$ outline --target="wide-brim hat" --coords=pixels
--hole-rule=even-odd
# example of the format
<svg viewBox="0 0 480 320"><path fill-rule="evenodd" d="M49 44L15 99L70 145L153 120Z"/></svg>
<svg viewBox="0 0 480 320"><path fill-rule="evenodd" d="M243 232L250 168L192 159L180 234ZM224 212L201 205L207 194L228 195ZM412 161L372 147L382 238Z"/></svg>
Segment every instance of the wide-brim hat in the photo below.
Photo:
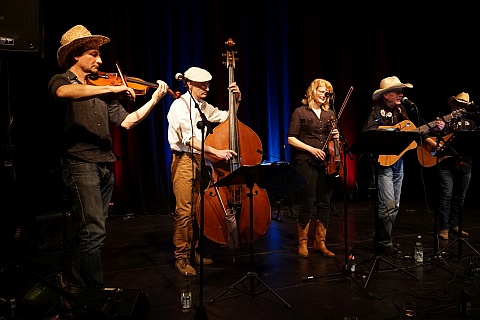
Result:
<svg viewBox="0 0 480 320"><path fill-rule="evenodd" d="M188 80L196 82L206 82L211 80L212 78L211 74L208 71L198 67L191 67L184 73L184 77Z"/></svg>
<svg viewBox="0 0 480 320"><path fill-rule="evenodd" d="M60 67L64 68L68 68L68 58L71 52L75 49L82 45L84 45L87 50L99 48L100 46L109 42L110 40L109 38L101 35L92 35L90 31L81 25L76 25L69 30L62 36L60 41L61 47L57 51L57 60Z"/></svg>
<svg viewBox="0 0 480 320"><path fill-rule="evenodd" d="M469 104L470 102L469 94L464 92L461 93L455 96L451 96L447 101L447 102L450 107L455 109L462 108Z"/></svg>
<svg viewBox="0 0 480 320"><path fill-rule="evenodd" d="M380 89L378 89L374 92L372 96L372 100L376 100L380 97L382 93L389 91L406 88L413 88L413 85L409 83L402 83L399 79L399 78L395 76L391 76L391 77L384 78L380 83Z"/></svg>

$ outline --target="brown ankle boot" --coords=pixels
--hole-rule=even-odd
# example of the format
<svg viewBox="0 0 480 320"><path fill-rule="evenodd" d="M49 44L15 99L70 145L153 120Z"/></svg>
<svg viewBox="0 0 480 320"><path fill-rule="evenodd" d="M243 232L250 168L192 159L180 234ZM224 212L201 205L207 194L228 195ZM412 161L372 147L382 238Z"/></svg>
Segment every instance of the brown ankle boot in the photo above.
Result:
<svg viewBox="0 0 480 320"><path fill-rule="evenodd" d="M458 235L459 233L459 228L458 226L453 228L452 229L452 233ZM462 236L464 237L468 237L469 235L468 233L462 230Z"/></svg>
<svg viewBox="0 0 480 320"><path fill-rule="evenodd" d="M310 222L306 225L305 229L302 229L301 225L297 221L298 241L298 256L306 258L308 258L309 254L308 247L307 248L308 236L309 226Z"/></svg>
<svg viewBox="0 0 480 320"><path fill-rule="evenodd" d="M326 229L322 223L321 221L317 220L316 233L315 232L314 250L316 251L320 251L324 257L335 257L335 254L329 250L328 249L325 244L326 238Z"/></svg>

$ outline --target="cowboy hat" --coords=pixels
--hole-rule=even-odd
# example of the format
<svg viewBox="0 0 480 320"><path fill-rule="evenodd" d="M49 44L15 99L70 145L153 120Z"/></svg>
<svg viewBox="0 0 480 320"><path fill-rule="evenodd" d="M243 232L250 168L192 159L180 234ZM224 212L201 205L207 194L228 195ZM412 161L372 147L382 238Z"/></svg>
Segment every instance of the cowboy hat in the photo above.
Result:
<svg viewBox="0 0 480 320"><path fill-rule="evenodd" d="M470 102L469 94L464 92L461 93L455 96L451 96L447 101L448 105L452 108L455 109L462 108L469 104Z"/></svg>
<svg viewBox="0 0 480 320"><path fill-rule="evenodd" d="M376 90L373 94L372 96L372 100L376 100L380 97L382 93L389 91L392 91L398 89L409 88L413 88L413 85L409 83L401 83L398 77L394 76L389 77L385 78L380 82L380 89Z"/></svg>
<svg viewBox="0 0 480 320"><path fill-rule="evenodd" d="M191 67L184 73L184 77L188 80L196 82L206 82L211 80L212 78L211 74L208 71L198 67Z"/></svg>
<svg viewBox="0 0 480 320"><path fill-rule="evenodd" d="M109 38L104 36L98 35L92 35L84 26L80 25L76 25L66 32L62 37L60 41L61 47L57 51L57 60L60 67L64 68L68 68L68 59L73 50L77 48L82 45L85 45L86 51L90 49L96 49L102 45L109 42L111 40Z"/></svg>

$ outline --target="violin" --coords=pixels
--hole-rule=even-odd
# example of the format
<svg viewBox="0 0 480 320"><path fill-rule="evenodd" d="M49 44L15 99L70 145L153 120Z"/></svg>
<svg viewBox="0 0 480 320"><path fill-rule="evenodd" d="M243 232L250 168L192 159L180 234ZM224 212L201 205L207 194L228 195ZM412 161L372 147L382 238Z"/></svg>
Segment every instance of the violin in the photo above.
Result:
<svg viewBox="0 0 480 320"><path fill-rule="evenodd" d="M326 166L327 174L334 177L338 177L343 178L343 174L344 170L342 159L344 154L343 146L338 138L331 138L328 142L328 152ZM336 127L336 122L333 116L329 120L332 126L332 132Z"/></svg>
<svg viewBox="0 0 480 320"><path fill-rule="evenodd" d="M329 134L327 138L327 143L324 147L328 147L328 151L326 159L326 171L328 175L335 177L340 177L342 180L344 176L344 164L342 160L344 153L344 147L338 138L332 138L332 133L334 129L337 129L338 121L344 109L353 90L353 87L350 88L340 110L336 118L332 117L329 119L332 129Z"/></svg>
<svg viewBox="0 0 480 320"><path fill-rule="evenodd" d="M157 88L159 84L145 81L139 78L126 76L122 78L118 73L114 73L100 72L93 74L87 75L86 79L88 84L99 86L120 86L124 84L133 89L136 95L144 95L149 88ZM167 92L175 99L179 98L181 95L180 91L175 92L168 88Z"/></svg>

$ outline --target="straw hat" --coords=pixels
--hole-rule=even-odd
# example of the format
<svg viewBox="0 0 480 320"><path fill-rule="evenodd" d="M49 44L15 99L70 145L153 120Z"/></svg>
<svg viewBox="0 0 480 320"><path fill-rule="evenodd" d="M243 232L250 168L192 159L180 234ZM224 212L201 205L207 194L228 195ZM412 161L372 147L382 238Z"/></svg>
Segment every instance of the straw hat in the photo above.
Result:
<svg viewBox="0 0 480 320"><path fill-rule="evenodd" d="M398 89L409 88L413 88L413 85L409 83L405 83L400 82L399 78L395 76L391 76L391 77L384 78L380 83L380 89L376 90L373 94L372 96L372 100L376 100L380 97L382 93Z"/></svg>
<svg viewBox="0 0 480 320"><path fill-rule="evenodd" d="M448 105L452 108L455 109L462 108L469 104L470 102L469 94L464 92L461 93L455 96L451 96L447 101Z"/></svg>
<svg viewBox="0 0 480 320"><path fill-rule="evenodd" d="M188 80L196 82L206 82L211 80L212 78L211 74L208 71L201 68L195 67L191 67L184 73L184 77Z"/></svg>
<svg viewBox="0 0 480 320"><path fill-rule="evenodd" d="M60 41L61 47L57 51L57 60L60 67L64 68L68 68L68 59L73 50L77 48L82 45L86 46L85 47L85 51L92 49L98 49L102 45L107 43L111 40L107 37L99 35L92 35L84 26L80 25L76 25L66 32L62 37Z"/></svg>

